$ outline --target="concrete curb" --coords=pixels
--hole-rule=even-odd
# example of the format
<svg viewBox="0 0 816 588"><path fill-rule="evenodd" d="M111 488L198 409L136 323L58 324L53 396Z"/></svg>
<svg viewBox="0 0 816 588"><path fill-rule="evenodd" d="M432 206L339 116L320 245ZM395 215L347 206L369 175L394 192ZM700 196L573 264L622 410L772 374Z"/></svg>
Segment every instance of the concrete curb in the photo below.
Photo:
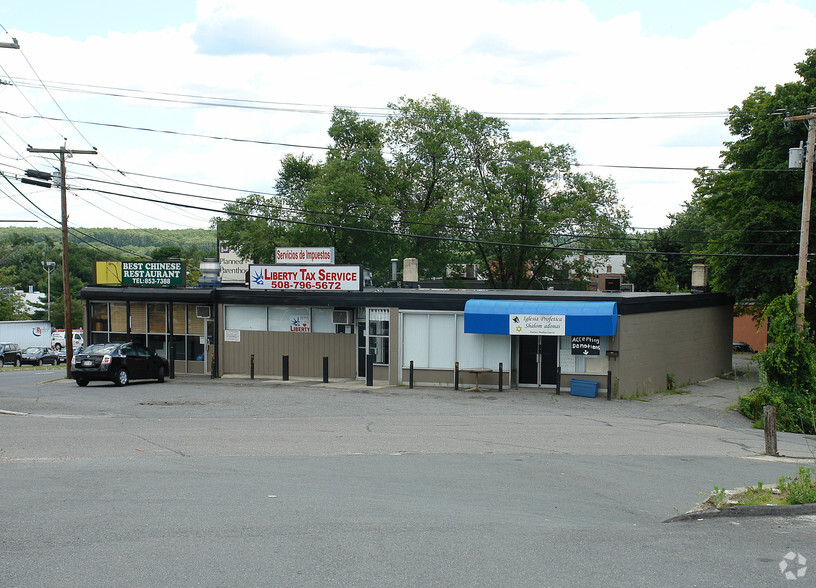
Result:
<svg viewBox="0 0 816 588"><path fill-rule="evenodd" d="M663 521L665 523L695 521L712 518L731 517L783 516L796 516L816 514L816 503L797 505L766 505L732 506L686 513Z"/></svg>

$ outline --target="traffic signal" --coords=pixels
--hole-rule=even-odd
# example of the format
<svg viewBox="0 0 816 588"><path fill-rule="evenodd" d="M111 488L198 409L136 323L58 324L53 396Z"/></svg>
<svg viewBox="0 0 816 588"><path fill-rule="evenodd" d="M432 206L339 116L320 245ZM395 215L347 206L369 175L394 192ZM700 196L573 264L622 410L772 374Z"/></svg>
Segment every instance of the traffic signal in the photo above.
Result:
<svg viewBox="0 0 816 588"><path fill-rule="evenodd" d="M37 170L29 169L25 171L25 177L21 178L22 183L35 185L50 188L51 184L52 174L45 172L41 172Z"/></svg>

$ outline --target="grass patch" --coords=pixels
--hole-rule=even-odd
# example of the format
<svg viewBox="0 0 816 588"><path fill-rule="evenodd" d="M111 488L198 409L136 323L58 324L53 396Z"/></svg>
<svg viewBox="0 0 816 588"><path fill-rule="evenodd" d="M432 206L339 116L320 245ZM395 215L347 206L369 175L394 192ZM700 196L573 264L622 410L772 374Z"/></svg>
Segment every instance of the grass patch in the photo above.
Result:
<svg viewBox="0 0 816 588"><path fill-rule="evenodd" d="M700 505L699 510L732 506L773 505L791 505L816 503L816 473L807 467L799 466L799 475L792 477L781 477L776 485L767 487L762 482L758 482L756 486L731 490L727 490L715 486L714 491L708 499Z"/></svg>

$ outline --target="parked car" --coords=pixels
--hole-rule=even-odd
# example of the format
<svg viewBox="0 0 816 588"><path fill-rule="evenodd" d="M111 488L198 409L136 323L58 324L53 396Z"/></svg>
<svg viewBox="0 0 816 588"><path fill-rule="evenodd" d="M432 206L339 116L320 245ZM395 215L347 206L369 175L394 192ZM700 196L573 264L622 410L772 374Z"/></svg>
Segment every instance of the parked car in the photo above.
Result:
<svg viewBox="0 0 816 588"><path fill-rule="evenodd" d="M753 348L748 344L744 342L732 342L732 352L745 352L754 353Z"/></svg>
<svg viewBox="0 0 816 588"><path fill-rule="evenodd" d="M27 347L22 353L21 363L40 366L44 364L59 365L59 358L56 352L47 347L41 347L33 346L31 347Z"/></svg>
<svg viewBox="0 0 816 588"><path fill-rule="evenodd" d="M16 343L0 343L0 367L7 365L13 365L19 367L22 363L22 353L19 347Z"/></svg>
<svg viewBox="0 0 816 588"><path fill-rule="evenodd" d="M71 375L79 386L85 386L92 380L106 380L111 381L118 386L123 386L132 380L149 379L156 379L161 383L169 373L169 365L166 359L160 356L153 350L134 342L126 343L108 343L94 344L89 346L74 356L71 368Z"/></svg>

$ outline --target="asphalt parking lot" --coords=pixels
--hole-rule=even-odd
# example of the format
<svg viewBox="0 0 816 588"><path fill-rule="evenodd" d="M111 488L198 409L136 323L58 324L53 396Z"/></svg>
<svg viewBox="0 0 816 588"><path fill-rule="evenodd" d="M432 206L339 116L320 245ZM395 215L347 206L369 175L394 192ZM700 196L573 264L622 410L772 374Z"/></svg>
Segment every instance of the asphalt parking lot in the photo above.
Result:
<svg viewBox="0 0 816 588"><path fill-rule="evenodd" d="M180 377L166 383L144 382L121 387L98 382L81 389L54 370L0 371L0 518L0 585L25 586L88 584L187 585L423 586L508 585L768 585L784 580L779 565L790 551L811 558L815 517L755 517L667 524L662 522L692 507L715 488L774 481L813 461L812 438L780 433L780 459L763 456L763 435L730 408L749 383L750 372L697 384L682 394L658 394L645 401L592 399L526 389L475 393L442 388L366 387L362 382L318 382Z"/></svg>

